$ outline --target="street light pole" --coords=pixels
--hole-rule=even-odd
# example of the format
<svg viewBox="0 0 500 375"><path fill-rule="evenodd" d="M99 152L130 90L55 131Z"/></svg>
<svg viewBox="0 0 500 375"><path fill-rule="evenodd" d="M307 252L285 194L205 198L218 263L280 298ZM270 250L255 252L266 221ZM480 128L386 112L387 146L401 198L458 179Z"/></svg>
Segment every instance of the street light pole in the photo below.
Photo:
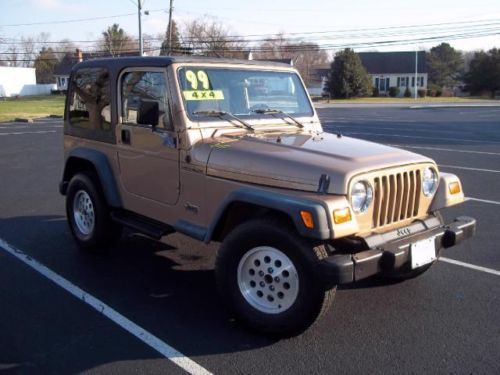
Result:
<svg viewBox="0 0 500 375"><path fill-rule="evenodd" d="M138 16L139 34L139 42L140 56L143 56L144 51L143 50L143 43L142 32L141 17L141 13L142 7L141 0L137 0L138 10Z"/></svg>
<svg viewBox="0 0 500 375"><path fill-rule="evenodd" d="M172 20L173 4L173 0L170 0L169 16L168 27L168 39L167 37L168 43L168 49L167 54L170 55L172 50L171 46L172 40Z"/></svg>

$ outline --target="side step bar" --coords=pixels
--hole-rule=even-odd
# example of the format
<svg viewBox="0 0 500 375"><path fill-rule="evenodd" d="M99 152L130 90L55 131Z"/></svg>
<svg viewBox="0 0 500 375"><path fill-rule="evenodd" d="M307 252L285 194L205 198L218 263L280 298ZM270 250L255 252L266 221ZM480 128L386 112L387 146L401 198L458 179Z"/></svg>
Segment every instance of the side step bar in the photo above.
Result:
<svg viewBox="0 0 500 375"><path fill-rule="evenodd" d="M155 239L160 239L164 236L175 232L175 229L169 225L142 216L131 212L125 211L116 211L111 213L111 217L114 221L139 232Z"/></svg>

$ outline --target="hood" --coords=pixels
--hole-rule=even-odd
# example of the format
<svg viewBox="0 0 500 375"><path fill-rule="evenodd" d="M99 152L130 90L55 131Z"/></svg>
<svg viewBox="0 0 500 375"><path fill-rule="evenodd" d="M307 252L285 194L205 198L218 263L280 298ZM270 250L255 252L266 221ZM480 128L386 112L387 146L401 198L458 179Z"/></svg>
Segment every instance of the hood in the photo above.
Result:
<svg viewBox="0 0 500 375"><path fill-rule="evenodd" d="M405 165L421 163L435 163L430 159L411 152L358 139L326 133L315 135L301 133L291 134L265 134L231 136L227 135L206 141L195 146L195 154L208 154L207 171L208 175L261 185L315 192L318 191L320 179L323 174L330 176L329 194L347 194L350 179L365 172Z"/></svg>

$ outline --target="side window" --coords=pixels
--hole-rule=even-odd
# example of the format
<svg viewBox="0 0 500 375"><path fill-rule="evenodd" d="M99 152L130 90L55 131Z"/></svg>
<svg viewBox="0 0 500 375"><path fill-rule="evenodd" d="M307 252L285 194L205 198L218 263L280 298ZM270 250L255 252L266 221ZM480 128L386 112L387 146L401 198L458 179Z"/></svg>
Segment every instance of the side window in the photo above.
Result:
<svg viewBox="0 0 500 375"><path fill-rule="evenodd" d="M169 111L167 85L164 72L148 71L132 71L124 74L121 80L121 114L123 123L146 126L155 126L160 129L173 130Z"/></svg>
<svg viewBox="0 0 500 375"><path fill-rule="evenodd" d="M109 74L107 70L103 68L85 68L77 71L73 76L71 84L69 116L70 124L75 127L87 129L109 131L111 127L110 96L110 83Z"/></svg>

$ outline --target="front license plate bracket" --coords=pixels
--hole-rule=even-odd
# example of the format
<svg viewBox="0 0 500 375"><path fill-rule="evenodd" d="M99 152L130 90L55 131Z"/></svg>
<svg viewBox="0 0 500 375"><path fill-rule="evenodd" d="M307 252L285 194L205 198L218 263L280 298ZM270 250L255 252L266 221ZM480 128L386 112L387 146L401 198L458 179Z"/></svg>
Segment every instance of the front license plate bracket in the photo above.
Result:
<svg viewBox="0 0 500 375"><path fill-rule="evenodd" d="M412 269L416 269L432 262L436 260L436 254L435 237L430 238L415 242L410 245L411 263Z"/></svg>

